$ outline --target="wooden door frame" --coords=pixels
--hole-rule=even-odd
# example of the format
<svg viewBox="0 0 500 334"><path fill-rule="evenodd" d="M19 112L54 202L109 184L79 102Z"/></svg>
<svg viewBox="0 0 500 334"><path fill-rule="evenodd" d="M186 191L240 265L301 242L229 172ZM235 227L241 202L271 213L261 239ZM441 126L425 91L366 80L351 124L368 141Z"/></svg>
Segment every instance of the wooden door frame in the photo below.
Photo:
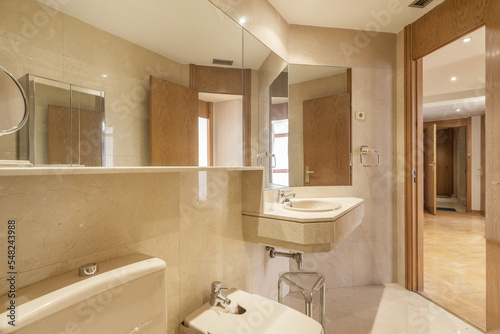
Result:
<svg viewBox="0 0 500 334"><path fill-rule="evenodd" d="M224 94L241 95L243 100L242 104L243 112L243 160L244 166L251 166L252 162L251 153L251 99L252 95L251 90L251 69L243 69L223 68L219 67L190 64L190 68L189 87L198 91L198 92Z"/></svg>
<svg viewBox="0 0 500 334"><path fill-rule="evenodd" d="M471 202L472 195L471 191L472 179L471 167L472 169L472 117L455 119L446 120L432 121L424 122L424 128L429 125L436 124L437 129L453 128L458 127L466 127L466 155L467 159L466 182L466 211L471 213L472 209Z"/></svg>
<svg viewBox="0 0 500 334"><path fill-rule="evenodd" d="M423 277L418 265L423 256L419 226L423 223L423 219L418 219L422 211L418 204L422 202L421 194L422 188L421 168L422 162L418 157L422 154L418 149L419 123L417 119L421 116L422 98L419 82L421 82L421 66L422 57L483 26L486 27L486 117L488 121L486 125L486 277L486 325L488 333L500 333L500 290L497 285L500 278L500 193L497 188L500 184L495 178L500 178L497 169L499 148L495 144L500 138L500 134L497 130L500 126L500 94L495 94L498 90L500 79L500 0L447 0L407 27L404 31L405 133L405 287L410 290L418 290L423 284ZM416 168L416 180L413 184L412 168Z"/></svg>

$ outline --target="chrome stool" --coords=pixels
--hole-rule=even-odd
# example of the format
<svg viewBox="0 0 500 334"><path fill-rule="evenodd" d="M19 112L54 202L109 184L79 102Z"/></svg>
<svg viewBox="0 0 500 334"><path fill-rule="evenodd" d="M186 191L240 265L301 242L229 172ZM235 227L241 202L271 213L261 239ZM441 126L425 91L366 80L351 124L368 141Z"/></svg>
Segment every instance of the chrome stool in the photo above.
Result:
<svg viewBox="0 0 500 334"><path fill-rule="evenodd" d="M320 291L320 322L324 329L325 309L325 296L326 290L324 277L320 274L316 272L296 271L298 272L287 272L280 274L278 282L278 302L282 303L283 299L282 292L282 283L285 282L290 288L290 292L301 292L305 301L305 314L312 318L313 295L316 291Z"/></svg>

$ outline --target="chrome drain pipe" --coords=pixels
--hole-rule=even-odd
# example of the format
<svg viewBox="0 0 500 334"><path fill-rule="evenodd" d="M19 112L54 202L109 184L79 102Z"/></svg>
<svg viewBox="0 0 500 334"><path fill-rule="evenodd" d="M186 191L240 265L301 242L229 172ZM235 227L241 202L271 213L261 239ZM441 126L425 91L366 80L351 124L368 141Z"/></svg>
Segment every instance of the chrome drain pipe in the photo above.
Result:
<svg viewBox="0 0 500 334"><path fill-rule="evenodd" d="M274 247L266 246L266 251L269 251L270 258L275 258L276 256L292 258L297 262L298 268L299 270L303 270L304 256L302 253L292 253L280 252L276 251Z"/></svg>

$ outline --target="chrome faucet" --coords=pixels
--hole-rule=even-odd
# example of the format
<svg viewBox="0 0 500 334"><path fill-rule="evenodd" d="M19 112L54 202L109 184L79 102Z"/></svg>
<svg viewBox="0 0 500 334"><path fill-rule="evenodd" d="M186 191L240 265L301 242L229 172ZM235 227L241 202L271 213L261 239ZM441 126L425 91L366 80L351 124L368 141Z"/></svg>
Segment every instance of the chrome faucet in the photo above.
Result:
<svg viewBox="0 0 500 334"><path fill-rule="evenodd" d="M291 192L293 191L289 189L280 189L279 191L278 189L278 194L277 203L281 204L285 202L289 202L290 200L290 198L294 198L295 197L295 193Z"/></svg>
<svg viewBox="0 0 500 334"><path fill-rule="evenodd" d="M221 282L217 281L214 281L211 286L210 304L213 306L216 306L220 304L224 306L225 305L229 305L232 301L224 295L221 291L221 290L225 290L229 288L223 288Z"/></svg>

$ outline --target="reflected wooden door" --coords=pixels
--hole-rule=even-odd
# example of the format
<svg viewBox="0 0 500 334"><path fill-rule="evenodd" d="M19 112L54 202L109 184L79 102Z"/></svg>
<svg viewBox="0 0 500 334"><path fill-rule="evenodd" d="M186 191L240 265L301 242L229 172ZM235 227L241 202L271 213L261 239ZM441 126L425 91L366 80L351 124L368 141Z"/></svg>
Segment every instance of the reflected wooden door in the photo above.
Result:
<svg viewBox="0 0 500 334"><path fill-rule="evenodd" d="M454 128L448 128L446 129L436 129L436 192L437 196L446 196L451 197L454 192L454 160L453 162L454 154Z"/></svg>
<svg viewBox="0 0 500 334"><path fill-rule="evenodd" d="M150 161L152 166L198 166L198 92L193 89L151 76L150 79Z"/></svg>
<svg viewBox="0 0 500 334"><path fill-rule="evenodd" d="M350 93L335 95L309 100L303 102L303 129L304 163L305 168L314 173L309 173L309 182L306 182L306 172L304 169L304 186L311 186L351 185L350 156L351 151L350 134Z"/></svg>
<svg viewBox="0 0 500 334"><path fill-rule="evenodd" d="M436 170L436 126L437 125L433 124L428 127L424 129L424 209L428 211L435 216L436 212Z"/></svg>
<svg viewBox="0 0 500 334"><path fill-rule="evenodd" d="M55 164L93 166L102 166L102 114L97 111L88 110L73 108L70 115L70 108L52 105L48 105L48 164Z"/></svg>

